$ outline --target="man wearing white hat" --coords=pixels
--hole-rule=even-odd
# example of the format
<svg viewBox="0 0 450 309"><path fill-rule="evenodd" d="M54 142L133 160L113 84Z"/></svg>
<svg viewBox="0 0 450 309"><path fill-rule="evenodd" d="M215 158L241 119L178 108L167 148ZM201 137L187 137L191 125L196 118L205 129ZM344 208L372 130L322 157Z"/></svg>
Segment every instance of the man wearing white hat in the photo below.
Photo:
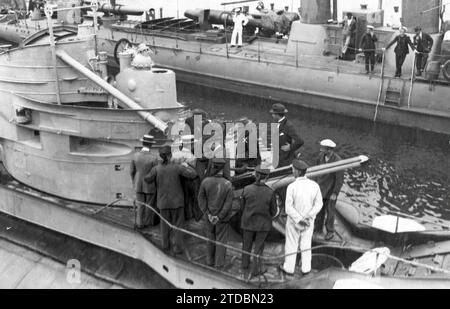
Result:
<svg viewBox="0 0 450 309"><path fill-rule="evenodd" d="M241 13L241 9L237 8L236 10L235 8L235 14L233 18L234 26L234 28L232 34L231 43L231 47L235 47L237 42L238 47L242 47L243 43L243 36L242 38L243 32L243 27L247 25L249 21L249 19L245 15Z"/></svg>
<svg viewBox="0 0 450 309"><path fill-rule="evenodd" d="M321 189L323 200L323 208L316 218L315 231L322 234L324 225L325 225L327 232L325 239L330 240L334 238L334 232L335 214L336 210L335 209L338 196L342 188L344 179L344 172L338 172L329 174L318 177L316 180ZM334 163L342 160L340 156L334 152L337 144L328 138L320 143L320 154L317 160L316 164L319 165Z"/></svg>
<svg viewBox="0 0 450 309"><path fill-rule="evenodd" d="M374 32L374 27L368 24L367 28L367 32L363 37L361 42L360 51L363 51L365 56L366 74L373 73L374 71L375 63L376 59L375 54L376 56L376 43L378 39Z"/></svg>

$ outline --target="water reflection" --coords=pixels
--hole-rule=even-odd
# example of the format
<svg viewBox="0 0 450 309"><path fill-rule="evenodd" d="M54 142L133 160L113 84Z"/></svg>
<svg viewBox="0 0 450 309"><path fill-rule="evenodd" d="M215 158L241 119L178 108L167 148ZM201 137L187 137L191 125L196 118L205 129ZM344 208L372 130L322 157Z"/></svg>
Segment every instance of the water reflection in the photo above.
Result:
<svg viewBox="0 0 450 309"><path fill-rule="evenodd" d="M344 191L349 200L375 212L371 216L383 210L398 211L415 216L445 220L450 220L450 137L421 131L380 124L375 125L371 122L298 107L289 106L289 117L298 128L306 143L302 152L307 162L314 162L319 150L318 144L321 139L330 138L338 143L338 152L345 158L366 154L372 159L365 168L350 171L346 174ZM178 87L179 101L193 108L202 108L211 113L212 117L230 121L246 116L257 122L272 122L271 116L268 112L272 103L268 101L180 83ZM379 210L372 209L368 206L377 206Z"/></svg>

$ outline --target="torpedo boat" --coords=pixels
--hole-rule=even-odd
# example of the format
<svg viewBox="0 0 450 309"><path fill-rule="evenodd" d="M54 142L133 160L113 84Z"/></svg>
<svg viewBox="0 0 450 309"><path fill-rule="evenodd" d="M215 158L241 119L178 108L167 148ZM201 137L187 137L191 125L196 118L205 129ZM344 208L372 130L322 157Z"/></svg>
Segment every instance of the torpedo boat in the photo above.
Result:
<svg viewBox="0 0 450 309"><path fill-rule="evenodd" d="M227 267L220 271L205 264L206 241L201 222L190 221L183 229L173 227L184 234L186 249L183 255L178 256L163 251L160 244L161 235L158 226L139 231L135 229L135 203L129 177L129 163L134 152L140 145L139 139L150 131L162 142L170 140L171 128L179 122L183 106L176 101L175 75L171 70L154 68L149 57L126 52L120 53L120 73L112 79L107 67L107 56L98 43L95 9L94 5L94 27L73 31L73 27L54 27L50 17L68 9L47 6L45 12L49 27L33 34L18 46L3 47L0 53L0 90L3 94L0 108L0 145L2 164L0 168L0 212L144 262L173 285L180 288L338 288L344 287L415 288L425 285L430 288L450 288L449 269L449 246L447 242L414 244L407 238L397 234L407 232L423 232L421 225L399 218L392 221L374 220L373 228L390 230L389 224L395 222L392 238L399 240L397 245L381 245L379 241L355 236L343 220L337 220L338 230L345 238L328 242L317 236L313 249L314 271L310 276L304 277L298 274L290 278L279 272L277 266L284 260L283 237L269 242L264 258L268 270L256 278L246 277L240 270L241 244L240 235L236 232L229 244L222 244L228 248ZM367 161L367 157L357 157L332 166L319 166L310 170L310 177L360 166ZM270 186L277 190L286 186L293 180L288 168L272 171ZM251 176L233 179L236 198L240 196L240 191ZM279 231L280 220L275 220L274 225ZM235 201L234 210L238 213L238 206Z"/></svg>
<svg viewBox="0 0 450 309"><path fill-rule="evenodd" d="M369 9L365 6L344 12L353 14L357 21L357 28L355 37L351 44L347 61L338 59L341 54L342 28L336 23L337 13L332 14L329 0L303 0L301 14L282 9L262 9L257 12L248 12L249 23L244 34L245 45L241 48L231 48L232 13L228 10L193 9L186 11L184 18L164 17L161 12L158 19L153 9L149 13L133 6L118 5L114 2L74 1L57 1L58 6L72 8L68 13L61 13L53 18L54 25L81 25L92 18L90 3L102 14L98 36L98 44L107 53L109 66L118 68L119 64L119 53L128 46L145 43L152 47L152 58L158 66L176 71L178 80L185 82L297 105L309 108L380 122L446 134L450 134L449 107L447 103L450 92L450 22L442 22L440 28L440 9L445 10L439 0L413 0L403 1L404 19L410 32L420 22L423 29L432 34L435 43L429 57L424 76L417 76L414 71L415 53L411 52L405 61L403 78L395 78L395 56L392 48L383 54L382 49L397 35L396 30L384 26L384 12L381 0L379 9ZM47 27L42 10L35 7L32 15L4 14L0 21L0 35L18 44L34 33ZM373 74L365 75L364 54L359 52L360 42L368 24L373 25L378 39L376 55L378 62ZM128 15L140 16L144 13L148 21L129 20Z"/></svg>

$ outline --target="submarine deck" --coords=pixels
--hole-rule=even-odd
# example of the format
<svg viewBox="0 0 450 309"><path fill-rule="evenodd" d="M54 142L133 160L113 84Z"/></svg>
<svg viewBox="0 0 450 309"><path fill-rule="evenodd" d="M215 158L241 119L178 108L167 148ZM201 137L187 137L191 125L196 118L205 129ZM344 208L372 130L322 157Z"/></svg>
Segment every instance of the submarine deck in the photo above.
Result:
<svg viewBox="0 0 450 309"><path fill-rule="evenodd" d="M302 281L303 278L299 269L293 278L286 278L277 268L283 262L284 241L271 239L266 243L265 256L273 259L264 262L267 272L261 277L256 277L249 280L241 270L241 239L238 233L232 232L229 244L234 250L227 249L227 266L221 271L206 266L206 241L191 235L184 235L185 253L175 258L201 267L210 271L236 279L256 287L260 286L281 287L288 282ZM313 274L331 267L346 268L359 257L366 250L370 250L375 243L370 242L355 244L358 239L352 235L350 231L340 219L336 227L340 239L328 242L323 240L322 235L315 236L314 243L318 248L313 250ZM114 224L133 230L135 217L132 207L92 205L64 200L36 191L13 180L2 167L1 172L2 186L17 193L31 195L68 209L93 217L97 220ZM428 244L411 248L406 253L391 251L397 256L402 256L433 267L440 267L450 271L450 242L441 242L434 244ZM389 260L381 273L396 278L419 278L449 279L448 275L420 268L401 261ZM140 231L148 241L160 249L160 228L157 226ZM202 236L204 235L201 222L189 221L185 226L186 231ZM334 257L341 257L340 264ZM363 247L359 252L355 245Z"/></svg>

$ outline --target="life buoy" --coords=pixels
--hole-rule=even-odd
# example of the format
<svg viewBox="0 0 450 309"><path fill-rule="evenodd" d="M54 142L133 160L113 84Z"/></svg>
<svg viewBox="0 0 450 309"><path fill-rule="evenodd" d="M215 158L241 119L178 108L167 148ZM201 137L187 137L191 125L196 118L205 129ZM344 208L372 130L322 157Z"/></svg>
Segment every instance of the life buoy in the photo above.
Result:
<svg viewBox="0 0 450 309"><path fill-rule="evenodd" d="M442 69L444 77L445 77L447 81L450 81L450 60L449 60L443 65L443 69Z"/></svg>
<svg viewBox="0 0 450 309"><path fill-rule="evenodd" d="M124 51L119 48L122 48L123 50L123 47L129 45L127 46L132 46L131 42L127 39L123 38L124 39L121 39L117 42L115 47L114 50L114 58L117 64L120 65L120 61L118 56L120 52Z"/></svg>

